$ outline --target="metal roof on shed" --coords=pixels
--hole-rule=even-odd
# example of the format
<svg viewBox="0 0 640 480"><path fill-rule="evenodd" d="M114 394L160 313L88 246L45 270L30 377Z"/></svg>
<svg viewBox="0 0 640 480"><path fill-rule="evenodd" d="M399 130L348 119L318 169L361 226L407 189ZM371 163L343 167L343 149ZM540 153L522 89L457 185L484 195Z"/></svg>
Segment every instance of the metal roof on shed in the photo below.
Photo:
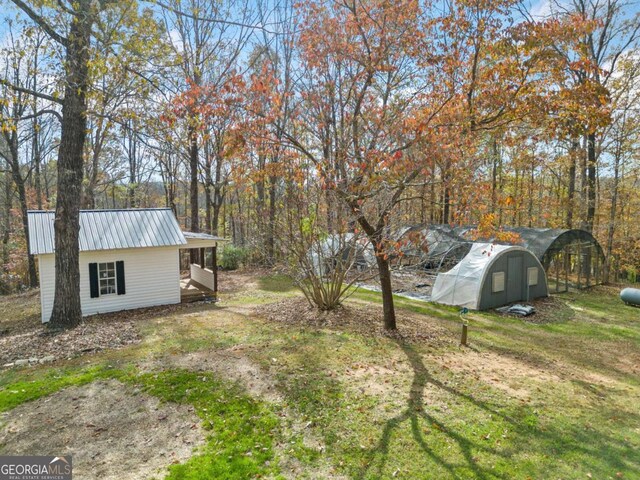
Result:
<svg viewBox="0 0 640 480"><path fill-rule="evenodd" d="M183 232L184 235L187 240L192 239L208 240L217 241L225 241L224 237L221 237L205 233L184 231Z"/></svg>
<svg viewBox="0 0 640 480"><path fill-rule="evenodd" d="M79 243L80 251L89 251L185 245L186 240L171 209L167 208L155 209L86 210L80 210L80 228ZM55 211L28 211L28 219L30 238L30 254L45 254L54 253L54 225Z"/></svg>

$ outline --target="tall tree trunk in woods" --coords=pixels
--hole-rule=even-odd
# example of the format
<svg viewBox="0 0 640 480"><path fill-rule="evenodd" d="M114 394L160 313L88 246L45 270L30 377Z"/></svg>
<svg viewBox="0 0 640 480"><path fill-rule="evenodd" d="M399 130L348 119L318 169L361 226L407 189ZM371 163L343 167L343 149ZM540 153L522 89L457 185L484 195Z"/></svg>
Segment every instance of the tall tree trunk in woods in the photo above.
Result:
<svg viewBox="0 0 640 480"><path fill-rule="evenodd" d="M511 221L513 225L520 226L517 222L519 209L520 198L519 185L519 170L516 166L514 177L514 189L513 200L514 198L513 209L512 219Z"/></svg>
<svg viewBox="0 0 640 480"><path fill-rule="evenodd" d="M533 195L535 179L535 161L532 159L531 171L530 180L528 188L529 201L528 206L528 227L531 228L533 223Z"/></svg>
<svg viewBox="0 0 640 480"><path fill-rule="evenodd" d="M129 208L136 208L138 205L137 194L139 170L138 147L137 128L134 121L128 121L125 131L125 135L127 147L127 156L129 171L129 176L127 188L127 195Z"/></svg>
<svg viewBox="0 0 640 480"><path fill-rule="evenodd" d="M34 167L34 184L36 196L36 201L37 207L40 211L43 207L42 196L41 173L41 158L39 134L40 126L37 116L33 121L32 142L32 160ZM34 98L34 112L36 109L35 96Z"/></svg>
<svg viewBox="0 0 640 480"><path fill-rule="evenodd" d="M265 208L266 204L265 197L266 199L265 190L265 181L266 177L265 173L266 161L266 155L262 154L257 154L257 167L259 172L261 172L255 183L257 200L256 203L256 225L258 233L262 237L265 232L265 219L266 215ZM264 242L266 247L266 237L264 237L259 240Z"/></svg>
<svg viewBox="0 0 640 480"><path fill-rule="evenodd" d="M34 131L34 180L36 196L36 203L39 210L43 210L42 180L41 182L41 156L39 146L38 135Z"/></svg>
<svg viewBox="0 0 640 480"><path fill-rule="evenodd" d="M497 202L497 183L498 167L499 155L497 139L493 138L492 143L492 177L491 200L491 213L495 213L496 206Z"/></svg>
<svg viewBox="0 0 640 480"><path fill-rule="evenodd" d="M586 142L581 145L580 156L579 155L580 164L580 207L579 211L580 215L580 228L585 228L586 215L587 197L587 155L585 154L586 148Z"/></svg>
<svg viewBox="0 0 640 480"><path fill-rule="evenodd" d="M37 208L41 211L43 206L42 197L41 172L40 130L40 124L37 116L33 118L32 137L32 160L34 167L34 183L36 195L36 200ZM34 53L33 72L32 80L33 82L32 86L33 90L37 91L38 85L38 67L39 49L35 49ZM37 104L37 97L34 96L32 100L32 108L34 113L38 111Z"/></svg>
<svg viewBox="0 0 640 480"><path fill-rule="evenodd" d="M9 263L9 246L11 227L11 206L13 195L13 188L9 173L9 163L7 160L5 173L3 177L4 179L4 197L3 220L2 251L3 265L7 266Z"/></svg>
<svg viewBox="0 0 640 480"><path fill-rule="evenodd" d="M569 152L569 156L568 185L567 201L566 224L569 229L573 228L574 202L576 186L576 173L577 157L579 154L579 143L576 139L572 140Z"/></svg>
<svg viewBox="0 0 640 480"><path fill-rule="evenodd" d="M90 1L81 1L78 5L78 10L70 25L66 48L66 75L65 93L62 109L62 124L57 166L58 182L58 190L54 225L55 239L55 295L49 326L55 328L73 327L81 322L82 316L80 296L79 245L80 220L79 215L83 175L83 154L87 125L87 114L86 95L88 83L88 72L91 30L93 21Z"/></svg>
<svg viewBox="0 0 640 480"><path fill-rule="evenodd" d="M445 224L449 223L451 194L449 184L449 176L447 172L443 172L443 197L442 204L443 202L442 217L442 223Z"/></svg>
<svg viewBox="0 0 640 480"><path fill-rule="evenodd" d="M610 209L609 214L609 222L607 232L607 238L603 278L605 282L609 281L611 267L616 219L619 190L620 164L622 155L621 138L617 143L614 154L614 170Z"/></svg>
<svg viewBox="0 0 640 480"><path fill-rule="evenodd" d="M594 225L596 206L596 171L597 167L596 142L596 136L594 132L587 135L587 208L585 225L588 232L592 232Z"/></svg>
<svg viewBox="0 0 640 480"><path fill-rule="evenodd" d="M276 209L277 177L271 175L269 179L270 184L269 191L269 218L267 242L267 259L272 266L275 262L275 249Z"/></svg>
<svg viewBox="0 0 640 480"><path fill-rule="evenodd" d="M28 250L30 234L28 224L28 209L25 182L20 170L18 146L18 137L16 132L12 132L9 148L11 152L12 161L10 163L13 179L18 195L21 213L23 230ZM28 263L29 287L34 289L37 285L37 275L34 256L29 251L28 256Z"/></svg>
<svg viewBox="0 0 640 480"><path fill-rule="evenodd" d="M498 159L498 188L500 192L503 192L504 187L503 178L503 167L502 169L503 161L501 155ZM498 225L503 225L503 221L504 207L503 209L504 202L500 201L498 203Z"/></svg>
<svg viewBox="0 0 640 480"><path fill-rule="evenodd" d="M199 152L196 127L190 126L188 130L189 134L189 159L190 181L189 195L190 213L190 231L195 232L199 232L199 216L198 193L198 174ZM199 251L196 249L190 249L190 260L192 264L199 263Z"/></svg>
<svg viewBox="0 0 640 480"><path fill-rule="evenodd" d="M204 232L211 234L212 230L212 215L211 182L211 178L210 171L207 172L207 177L205 181L205 227Z"/></svg>
<svg viewBox="0 0 640 480"><path fill-rule="evenodd" d="M429 191L430 215L429 214L430 223L436 223L436 196L435 185L435 181L430 182ZM435 178L435 164L431 169L430 176L431 178Z"/></svg>
<svg viewBox="0 0 640 480"><path fill-rule="evenodd" d="M212 235L218 235L220 214L224 202L225 192L222 177L222 164L220 156L216 157L216 164L213 188L212 222Z"/></svg>
<svg viewBox="0 0 640 480"><path fill-rule="evenodd" d="M94 148L91 153L91 157L90 161L91 167L88 173L88 180L84 188L82 199L82 207L88 209L96 209L95 194L95 190L98 182L99 164L99 159L100 151Z"/></svg>
<svg viewBox="0 0 640 480"><path fill-rule="evenodd" d="M205 170L205 179L204 183L205 199L205 221L204 232L210 234L212 230L212 210L211 187L213 181L212 178L212 160L210 140L208 139L204 142ZM209 132L206 132L206 137L209 138Z"/></svg>
<svg viewBox="0 0 640 480"><path fill-rule="evenodd" d="M199 152L197 134L195 127L189 127L189 137L190 141L189 146L189 159L190 181L189 197L190 205L190 230L194 232L199 232L199 216L198 193L198 174Z"/></svg>

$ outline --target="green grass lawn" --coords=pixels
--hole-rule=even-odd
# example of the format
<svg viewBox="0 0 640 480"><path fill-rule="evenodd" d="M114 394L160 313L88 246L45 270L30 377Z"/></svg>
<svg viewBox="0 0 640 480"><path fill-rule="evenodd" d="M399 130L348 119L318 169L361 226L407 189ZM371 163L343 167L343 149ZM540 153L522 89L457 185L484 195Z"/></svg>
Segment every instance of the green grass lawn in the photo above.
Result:
<svg viewBox="0 0 640 480"><path fill-rule="evenodd" d="M192 405L207 433L207 444L188 461L167 469L168 478L396 478L455 479L640 478L640 310L621 304L614 289L602 288L559 296L542 325L488 313L469 313L469 348L460 347L458 310L398 297L398 320L424 321L424 329L438 328L442 339L413 343L387 337L367 335L329 325L323 328L271 322L256 314L252 307L272 302L296 300L297 294L285 277L268 275L224 293L219 305L196 305L164 315L139 320L143 339L139 345L33 368L0 371L0 411L46 396L62 388L104 378L117 378L165 401ZM273 399L253 393L249 384L218 372L196 373L197 365L176 367L172 361L181 356L239 351L276 390ZM378 294L359 291L348 300L350 306L380 309Z"/></svg>

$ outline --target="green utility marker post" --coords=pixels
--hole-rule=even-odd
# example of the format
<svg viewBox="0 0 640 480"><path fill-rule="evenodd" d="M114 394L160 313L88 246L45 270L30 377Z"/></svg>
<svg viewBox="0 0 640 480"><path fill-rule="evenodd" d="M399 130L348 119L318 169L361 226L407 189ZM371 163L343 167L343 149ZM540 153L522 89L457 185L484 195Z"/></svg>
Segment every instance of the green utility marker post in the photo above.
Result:
<svg viewBox="0 0 640 480"><path fill-rule="evenodd" d="M467 346L468 324L466 319L464 316L469 312L468 308L464 307L460 310L460 317L462 321L462 331L460 344L464 346Z"/></svg>

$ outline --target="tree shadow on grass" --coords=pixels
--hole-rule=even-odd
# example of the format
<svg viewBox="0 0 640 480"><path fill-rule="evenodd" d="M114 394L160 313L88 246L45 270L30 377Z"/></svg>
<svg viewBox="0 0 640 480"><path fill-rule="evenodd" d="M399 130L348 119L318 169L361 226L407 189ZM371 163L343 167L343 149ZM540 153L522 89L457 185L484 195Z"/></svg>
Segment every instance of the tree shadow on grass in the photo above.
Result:
<svg viewBox="0 0 640 480"><path fill-rule="evenodd" d="M514 448L496 449L486 444L473 440L429 414L429 406L424 403L425 388L430 384L479 409L508 423L512 432L520 439L529 438L536 442L540 442L544 455L571 450L575 454L586 455L591 461L589 466L597 470L613 471L634 468L626 459L632 458L633 450L631 444L608 436L594 441L594 432L589 432L575 425L570 426L564 425L553 429L539 428L529 425L524 419L516 419L494 408L490 405L452 387L433 377L425 365L419 352L410 344L400 339L394 340L406 356L413 370L413 380L404 410L386 422L381 436L376 445L365 453L366 461L357 478L383 478L385 469L389 459L389 452L393 434L406 422L410 423L413 440L432 461L446 470L451 478L460 479L474 478L479 479L497 479L510 478L509 474L501 473L478 464L475 456L483 453L504 458L507 462ZM462 455L463 463L454 453L448 458L438 453L425 436L420 427L420 422L426 422L444 434L455 443ZM636 422L640 419L640 415L632 415L629 421Z"/></svg>
<svg viewBox="0 0 640 480"><path fill-rule="evenodd" d="M433 377L426 368L420 355L411 345L401 340L395 340L406 355L413 370L413 378L406 407L400 414L387 421L377 445L367 453L367 465L360 473L359 478L367 478L371 475L377 478L382 478L389 454L391 438L395 430L400 428L403 423L410 422L413 439L424 453L431 459L449 472L452 478L466 478L459 475L456 471L461 466L439 454L431 447L420 427L420 422L425 421L455 441L463 455L465 463L477 479L494 478L504 478L492 472L486 472L474 459L474 450L481 450L496 454L496 450L469 439L450 428L428 413L428 408L423 399L425 389L429 383L450 392L455 391ZM496 411L489 409L494 414L501 415Z"/></svg>

